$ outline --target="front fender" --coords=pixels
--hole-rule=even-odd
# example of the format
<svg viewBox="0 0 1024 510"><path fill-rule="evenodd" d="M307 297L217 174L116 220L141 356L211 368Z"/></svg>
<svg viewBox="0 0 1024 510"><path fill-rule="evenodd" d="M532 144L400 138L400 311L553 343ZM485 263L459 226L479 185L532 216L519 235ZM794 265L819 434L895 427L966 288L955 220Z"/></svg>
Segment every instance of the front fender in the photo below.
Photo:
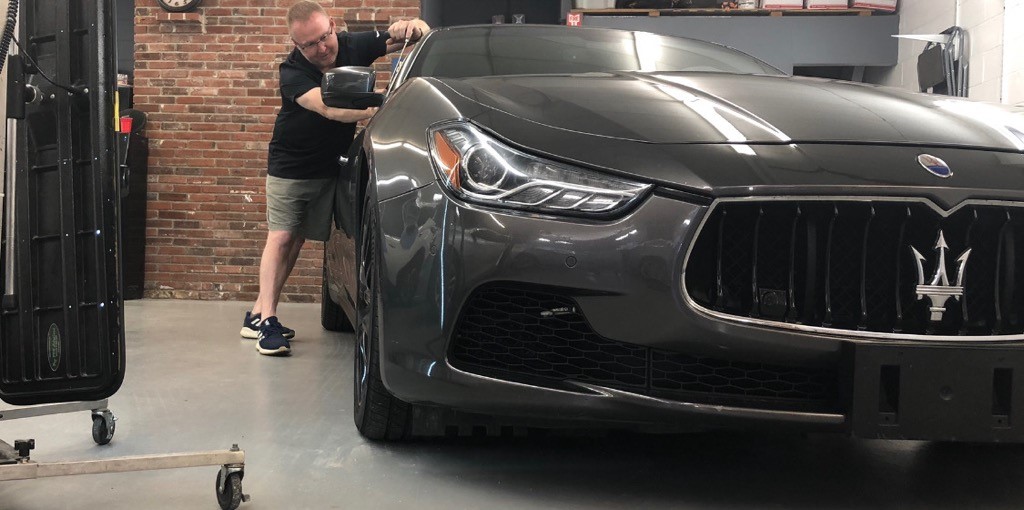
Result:
<svg viewBox="0 0 1024 510"><path fill-rule="evenodd" d="M469 118L479 114L482 108L479 104L459 98L449 98L443 92L449 89L440 87L431 79L413 78L391 95L375 116L366 130L360 147L366 159L367 166L374 175L377 197L381 202L435 182L436 178L430 162L427 130L433 124L450 119Z"/></svg>
<svg viewBox="0 0 1024 510"><path fill-rule="evenodd" d="M359 227L360 223L359 213L362 203L360 198L365 189L366 178L362 175L366 169L363 164L364 154L362 147L365 134L365 130L357 135L343 163L339 162L339 175L335 191L334 208L334 223L336 228L343 231L350 236L354 235Z"/></svg>

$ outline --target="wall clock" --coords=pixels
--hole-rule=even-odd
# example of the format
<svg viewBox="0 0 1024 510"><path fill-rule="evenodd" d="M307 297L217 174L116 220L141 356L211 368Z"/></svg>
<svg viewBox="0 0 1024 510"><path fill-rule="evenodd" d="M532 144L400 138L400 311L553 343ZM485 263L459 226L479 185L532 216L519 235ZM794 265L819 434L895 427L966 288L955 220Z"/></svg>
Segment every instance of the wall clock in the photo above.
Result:
<svg viewBox="0 0 1024 510"><path fill-rule="evenodd" d="M164 10L172 12L186 12L194 10L201 2L203 0L157 0L157 2Z"/></svg>

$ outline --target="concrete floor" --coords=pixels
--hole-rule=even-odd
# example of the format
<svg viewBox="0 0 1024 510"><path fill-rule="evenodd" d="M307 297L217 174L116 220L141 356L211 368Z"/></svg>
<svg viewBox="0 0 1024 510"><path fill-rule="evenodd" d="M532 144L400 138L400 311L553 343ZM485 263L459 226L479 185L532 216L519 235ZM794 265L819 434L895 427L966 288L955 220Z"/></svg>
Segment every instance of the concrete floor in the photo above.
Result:
<svg viewBox="0 0 1024 510"><path fill-rule="evenodd" d="M319 325L319 305L283 305L280 313L286 324L298 330L292 358L277 359L257 355L251 341L240 341L237 333L246 303L199 302L142 300L126 302L128 353L126 381L109 405L120 420L112 444L99 447L92 442L88 412L0 423L0 439L36 438L33 459L42 462L217 449L239 443L248 456L243 490L253 497L242 509L412 508L427 509L780 508L1020 508L1024 501L1024 447L953 445L855 440L843 437L721 433L670 437L620 434L599 438L488 440L439 440L380 446L359 438L351 418L351 336L324 332ZM0 509L218 509L213 489L216 467L150 472L83 476L0 483Z"/></svg>

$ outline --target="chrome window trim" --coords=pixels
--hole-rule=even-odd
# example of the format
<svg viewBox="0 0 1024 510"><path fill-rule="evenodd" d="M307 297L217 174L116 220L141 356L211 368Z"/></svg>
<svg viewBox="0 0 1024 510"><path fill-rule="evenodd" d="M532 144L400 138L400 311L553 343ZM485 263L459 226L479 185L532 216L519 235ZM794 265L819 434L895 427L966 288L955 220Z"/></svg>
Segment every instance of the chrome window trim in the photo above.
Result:
<svg viewBox="0 0 1024 510"><path fill-rule="evenodd" d="M742 317L711 310L699 304L690 296L686 287L686 272L692 250L707 221L717 206L724 203L747 202L803 201L858 202L877 202L920 203L929 207L945 219L964 207L974 205L984 205L1019 208L1024 212L1024 202L980 199L972 199L961 202L949 209L944 209L926 197L854 196L815 196L783 195L764 197L728 197L715 199L704 215L687 248L680 279L681 292L686 304L692 309L705 317L741 325L839 337L852 341L863 342L869 340L906 340L922 342L979 343L1006 343L1024 340L1024 334L1006 335L964 336L909 334L863 331L801 325L756 318Z"/></svg>

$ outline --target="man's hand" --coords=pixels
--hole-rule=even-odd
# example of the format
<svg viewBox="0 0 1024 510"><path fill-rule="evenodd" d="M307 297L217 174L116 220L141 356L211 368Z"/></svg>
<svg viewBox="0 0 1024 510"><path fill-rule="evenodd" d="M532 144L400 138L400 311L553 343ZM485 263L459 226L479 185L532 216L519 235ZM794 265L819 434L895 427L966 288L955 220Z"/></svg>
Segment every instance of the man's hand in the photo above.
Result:
<svg viewBox="0 0 1024 510"><path fill-rule="evenodd" d="M347 123L354 123L371 118L377 112L378 108L373 107L362 110L352 109L334 108L326 106L323 102L320 89L314 88L297 98L297 103L301 106L331 120Z"/></svg>
<svg viewBox="0 0 1024 510"><path fill-rule="evenodd" d="M378 107L371 107L363 110L353 110L347 109L329 108L329 110L334 110L333 115L334 113L337 118L331 120L339 120L343 122L358 122L367 120L373 117L378 110ZM356 120L346 120L353 117Z"/></svg>
<svg viewBox="0 0 1024 510"><path fill-rule="evenodd" d="M365 110L356 110L361 112L365 115L364 119L360 120L357 124L365 128L369 124L369 120L375 115L379 108L377 107L372 107Z"/></svg>
<svg viewBox="0 0 1024 510"><path fill-rule="evenodd" d="M411 20L401 20L394 23L387 29L390 37L387 42L388 45L399 44L407 40L411 43L417 42L425 34L431 29L423 20L417 19Z"/></svg>
<svg viewBox="0 0 1024 510"><path fill-rule="evenodd" d="M370 119L374 116L378 109L377 107L373 107L361 110L326 107L326 105L323 110L318 113L331 120L346 123L355 123Z"/></svg>

